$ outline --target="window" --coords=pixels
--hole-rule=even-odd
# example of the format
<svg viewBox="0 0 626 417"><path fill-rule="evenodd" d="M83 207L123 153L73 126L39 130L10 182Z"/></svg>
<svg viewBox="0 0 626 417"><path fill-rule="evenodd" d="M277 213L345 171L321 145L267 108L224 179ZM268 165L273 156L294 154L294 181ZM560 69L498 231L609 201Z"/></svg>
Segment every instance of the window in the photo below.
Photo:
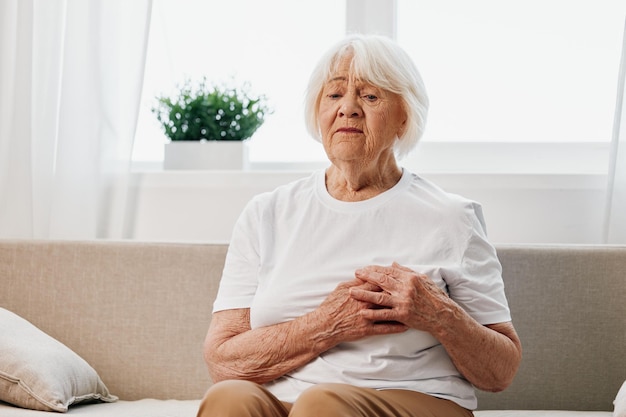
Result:
<svg viewBox="0 0 626 417"><path fill-rule="evenodd" d="M424 140L440 141L609 142L611 138L626 4L623 0L536 0L514 1L490 0L397 0L397 39L414 58L425 81L432 102Z"/></svg>
<svg viewBox="0 0 626 417"><path fill-rule="evenodd" d="M186 77L198 78L204 76L213 81L250 82L253 91L267 95L274 110L251 142L250 157L253 163L281 163L287 166L325 161L322 147L311 139L304 129L302 99L309 74L318 58L327 47L346 33L347 22L376 31L368 22L358 25L358 21L376 16L376 12L361 13L360 6L365 5L396 17L397 39L414 58L424 79L432 105L423 142L519 142L604 143L608 145L611 135L626 4L623 0L533 0L517 1L487 0L318 0L314 2L281 0L233 0L226 2L191 0L155 0L146 70L146 76L134 155L134 161L162 161L165 138L149 109L156 95L167 93ZM576 159L568 162L567 167L578 166L586 151L581 147ZM594 154L604 170L606 147ZM551 155L561 155L558 147Z"/></svg>
<svg viewBox="0 0 626 417"><path fill-rule="evenodd" d="M164 135L150 110L157 95L170 94L173 88L187 77L197 79L206 76L209 82L250 83L252 92L266 95L274 112L257 132L251 144L250 157L256 161L272 161L290 158L302 161L324 158L322 147L308 136L304 127L303 104L304 92L310 72L318 58L330 44L343 36L346 32L345 1L317 0L313 2L282 0L245 0L215 1L189 0L154 0L143 95L133 157L135 161L163 160Z"/></svg>

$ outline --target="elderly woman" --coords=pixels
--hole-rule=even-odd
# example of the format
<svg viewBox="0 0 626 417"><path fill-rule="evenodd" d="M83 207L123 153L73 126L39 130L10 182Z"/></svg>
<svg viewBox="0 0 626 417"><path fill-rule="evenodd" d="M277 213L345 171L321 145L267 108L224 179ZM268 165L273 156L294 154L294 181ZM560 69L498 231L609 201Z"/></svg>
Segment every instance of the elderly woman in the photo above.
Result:
<svg viewBox="0 0 626 417"><path fill-rule="evenodd" d="M470 416L477 405L474 389L501 391L512 381L521 359L521 346L511 321L496 252L487 239L481 209L477 203L450 194L398 165L397 159L413 148L423 132L428 104L421 77L406 53L394 42L384 37L353 35L338 43L323 57L311 76L306 101L307 126L312 135L321 141L331 163L328 168L254 198L244 210L234 230L203 354L214 382L202 402L198 415L207 417L350 416Z"/></svg>

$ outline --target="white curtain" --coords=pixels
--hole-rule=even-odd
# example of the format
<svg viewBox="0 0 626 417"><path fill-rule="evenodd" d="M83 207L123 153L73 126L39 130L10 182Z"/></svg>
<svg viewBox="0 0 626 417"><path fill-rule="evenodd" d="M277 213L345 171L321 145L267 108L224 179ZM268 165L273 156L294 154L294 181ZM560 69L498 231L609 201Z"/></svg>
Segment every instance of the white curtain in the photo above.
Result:
<svg viewBox="0 0 626 417"><path fill-rule="evenodd" d="M605 228L605 242L613 244L626 244L626 92L625 88L626 82L626 21L625 23L622 47L622 54L618 82L618 92L616 105L609 171L609 178Z"/></svg>
<svg viewBox="0 0 626 417"><path fill-rule="evenodd" d="M152 0L0 0L0 238L37 238L68 239L125 238L129 196L128 183L133 141L140 101Z"/></svg>

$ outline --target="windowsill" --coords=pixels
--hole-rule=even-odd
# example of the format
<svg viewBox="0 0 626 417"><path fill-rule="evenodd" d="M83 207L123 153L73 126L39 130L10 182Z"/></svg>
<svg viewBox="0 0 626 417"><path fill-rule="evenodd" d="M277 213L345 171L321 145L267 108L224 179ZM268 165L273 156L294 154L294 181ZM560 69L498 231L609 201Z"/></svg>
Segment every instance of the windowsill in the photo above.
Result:
<svg viewBox="0 0 626 417"><path fill-rule="evenodd" d="M609 151L610 146L608 142L581 142L567 143L563 142L539 143L472 142L421 142L414 152L400 162L400 164L415 172L425 175L432 174L479 174L552 175L577 175L606 176L608 171ZM271 161L257 161L251 160L249 172L267 172L280 173L309 172L328 166L328 161L299 162ZM176 171L163 171L162 161L133 161L132 171L136 173L174 172Z"/></svg>
<svg viewBox="0 0 626 417"><path fill-rule="evenodd" d="M490 237L494 242L543 243L555 242L572 243L599 243L602 239L604 204L606 197L607 175L602 173L533 173L432 173L419 173L445 190L481 202L487 220ZM135 214L129 223L128 237L137 240L193 241L228 241L238 215L253 196L309 175L306 170L282 171L261 170L249 171L162 171L136 172L131 177L131 206L128 210Z"/></svg>

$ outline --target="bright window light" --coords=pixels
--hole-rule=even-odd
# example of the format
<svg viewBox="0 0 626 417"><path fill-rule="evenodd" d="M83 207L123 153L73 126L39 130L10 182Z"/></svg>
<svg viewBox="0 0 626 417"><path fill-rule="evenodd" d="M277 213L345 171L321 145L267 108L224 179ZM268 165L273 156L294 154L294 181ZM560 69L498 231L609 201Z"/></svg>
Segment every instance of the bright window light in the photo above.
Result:
<svg viewBox="0 0 626 417"><path fill-rule="evenodd" d="M624 0L527 0L521 1L499 0L397 0L397 38L414 58L425 81L432 102L424 140L449 141L608 142L611 137L626 6Z"/></svg>
<svg viewBox="0 0 626 417"><path fill-rule="evenodd" d="M256 161L315 161L324 159L323 148L309 136L304 127L303 102L305 89L310 73L321 54L334 42L343 37L346 31L346 1L328 0L305 1L273 0L264 1L252 0L208 1L204 0L154 0L143 94L133 156L134 161L158 161L163 159L163 145L166 139L150 109L154 104L156 95L169 94L186 78L199 79L205 76L209 82L224 83L250 83L252 93L266 95L274 111L250 141L250 159Z"/></svg>
<svg viewBox="0 0 626 417"><path fill-rule="evenodd" d="M398 40L413 57L424 79L431 101L429 118L423 142L585 142L608 143L611 137L626 5L623 0L411 0L381 1L378 7L396 7ZM309 74L320 55L346 32L346 2L334 0L299 1L281 0L232 0L225 2L198 0L155 0L154 5L143 95L133 159L137 161L162 161L166 139L150 109L157 95L172 92L174 87L185 79L207 77L208 81L250 83L253 92L267 95L274 110L250 142L250 160L254 163L302 163L327 161L321 145L310 138L304 128L302 100Z"/></svg>

